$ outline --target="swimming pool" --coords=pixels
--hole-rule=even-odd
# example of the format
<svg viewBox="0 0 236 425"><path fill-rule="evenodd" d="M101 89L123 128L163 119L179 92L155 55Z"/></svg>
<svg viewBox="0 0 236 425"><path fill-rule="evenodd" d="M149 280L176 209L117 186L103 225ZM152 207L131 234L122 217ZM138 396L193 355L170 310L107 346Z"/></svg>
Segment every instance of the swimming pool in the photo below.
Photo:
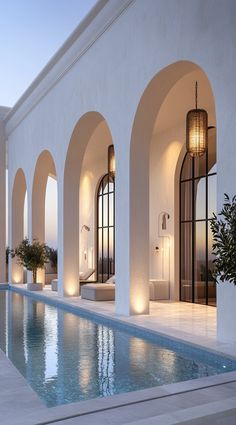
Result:
<svg viewBox="0 0 236 425"><path fill-rule="evenodd" d="M1 290L0 295L0 347L28 382L45 404L49 407L72 402L121 393L228 372L236 369L236 362L232 360L162 337L124 325L112 323L105 319L93 320L93 316L88 314L78 315L22 295L15 292Z"/></svg>

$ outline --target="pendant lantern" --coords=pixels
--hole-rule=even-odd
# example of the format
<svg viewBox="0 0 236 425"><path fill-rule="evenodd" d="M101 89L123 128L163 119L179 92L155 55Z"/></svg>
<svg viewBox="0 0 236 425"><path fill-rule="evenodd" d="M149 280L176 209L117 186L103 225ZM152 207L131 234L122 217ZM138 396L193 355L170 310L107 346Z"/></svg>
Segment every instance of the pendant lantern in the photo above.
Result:
<svg viewBox="0 0 236 425"><path fill-rule="evenodd" d="M115 156L114 145L110 145L108 148L108 174L113 177L115 176Z"/></svg>
<svg viewBox="0 0 236 425"><path fill-rule="evenodd" d="M205 109L198 109L197 100L198 102L198 84L196 81L195 90L195 109L190 110L187 114L186 121L186 148L188 153L193 157L197 157L202 156L206 152L208 144L208 115Z"/></svg>

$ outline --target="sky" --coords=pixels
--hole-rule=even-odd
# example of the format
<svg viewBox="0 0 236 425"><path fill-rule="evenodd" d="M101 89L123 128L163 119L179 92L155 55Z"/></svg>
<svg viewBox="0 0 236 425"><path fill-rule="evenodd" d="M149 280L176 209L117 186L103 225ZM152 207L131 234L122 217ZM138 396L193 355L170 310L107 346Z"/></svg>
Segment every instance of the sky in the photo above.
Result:
<svg viewBox="0 0 236 425"><path fill-rule="evenodd" d="M0 0L0 105L5 106L13 106L19 98L42 69L96 2L96 0Z"/></svg>
<svg viewBox="0 0 236 425"><path fill-rule="evenodd" d="M13 106L51 58L95 4L97 0L0 0L0 106ZM56 182L49 178L46 195L46 220L45 231L46 242L51 246L57 247L57 225L56 221L57 213L57 186ZM27 215L25 211L25 221L27 221Z"/></svg>

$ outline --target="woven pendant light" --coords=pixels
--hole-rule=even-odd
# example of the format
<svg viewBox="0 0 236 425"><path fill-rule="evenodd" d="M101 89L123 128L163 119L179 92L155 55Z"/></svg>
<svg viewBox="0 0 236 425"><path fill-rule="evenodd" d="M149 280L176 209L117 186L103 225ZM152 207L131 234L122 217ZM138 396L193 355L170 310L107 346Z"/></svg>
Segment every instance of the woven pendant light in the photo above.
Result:
<svg viewBox="0 0 236 425"><path fill-rule="evenodd" d="M208 143L208 116L207 112L203 109L198 109L197 100L198 102L198 84L196 81L195 90L195 109L190 110L187 114L186 119L186 148L188 153L193 157L197 157L202 156L206 152Z"/></svg>
<svg viewBox="0 0 236 425"><path fill-rule="evenodd" d="M108 148L108 174L113 177L115 176L115 166L116 168L115 160L115 156L114 145L110 145Z"/></svg>

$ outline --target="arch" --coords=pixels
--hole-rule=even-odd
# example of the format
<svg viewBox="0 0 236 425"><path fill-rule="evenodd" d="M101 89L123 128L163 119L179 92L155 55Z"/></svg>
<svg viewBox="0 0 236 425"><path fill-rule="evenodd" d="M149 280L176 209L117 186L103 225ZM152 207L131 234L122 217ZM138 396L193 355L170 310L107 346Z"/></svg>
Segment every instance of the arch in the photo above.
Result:
<svg viewBox="0 0 236 425"><path fill-rule="evenodd" d="M32 240L37 239L42 242L45 242L45 207L46 189L49 175L50 176L56 179L57 175L55 164L54 160L51 153L47 150L43 150L40 154L37 160L35 167L32 190L32 210L31 214L32 222L32 235L31 233ZM44 283L45 279L45 272L43 269L38 272L38 278L40 282Z"/></svg>
<svg viewBox="0 0 236 425"><path fill-rule="evenodd" d="M149 279L149 202L150 204L149 191L150 143L156 130L155 126L161 125L158 121L159 114L168 96L177 84L185 77L195 71L199 71L206 76L204 72L198 65L188 61L179 61L167 66L154 76L145 89L139 102L134 119L131 136L130 155L130 210L129 214L130 228L130 313L148 313L149 309L149 289L147 283ZM171 217L175 227L175 237L178 231L176 224L175 217ZM186 109L183 115L182 121L185 126L185 116L189 105L186 105ZM176 114L178 111L178 106L176 105ZM185 137L182 134L182 143Z"/></svg>
<svg viewBox="0 0 236 425"><path fill-rule="evenodd" d="M12 198L11 202L12 206L11 231L11 235L9 243L11 248L15 249L18 245L24 238L24 210L25 198L27 190L26 181L24 172L21 168L17 170L15 175L12 193ZM13 257L12 261L8 261L11 265L11 269L9 274L9 278L10 282L15 283L23 283L23 267L17 264L17 259Z"/></svg>
<svg viewBox="0 0 236 425"><path fill-rule="evenodd" d="M111 140L112 138L110 130L106 120L99 112L91 111L86 113L80 118L75 127L72 134L67 152L64 170L64 204L63 243L63 266L59 280L60 293L66 296L78 295L79 289L79 284L80 234L81 227L79 222L80 210L80 181L83 163L87 146L97 128L104 123L105 126Z"/></svg>

